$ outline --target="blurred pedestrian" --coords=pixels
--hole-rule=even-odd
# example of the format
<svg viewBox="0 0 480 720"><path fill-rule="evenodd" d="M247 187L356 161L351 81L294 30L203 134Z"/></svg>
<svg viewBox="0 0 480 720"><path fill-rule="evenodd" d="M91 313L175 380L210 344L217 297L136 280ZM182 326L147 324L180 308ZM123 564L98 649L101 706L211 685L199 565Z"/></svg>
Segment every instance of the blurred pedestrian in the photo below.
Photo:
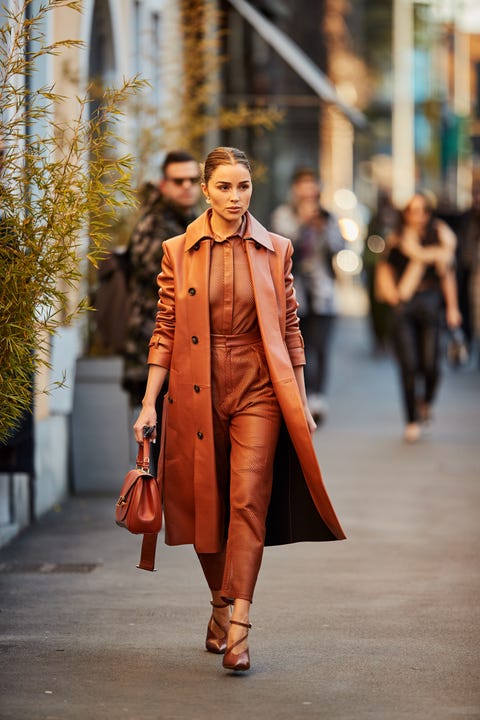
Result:
<svg viewBox="0 0 480 720"><path fill-rule="evenodd" d="M312 207L318 206L320 199L320 184L315 170L308 167L299 167L294 172L292 176L288 200L277 207L272 213L270 223L272 230L289 238L295 245L299 230L303 223L311 219Z"/></svg>
<svg viewBox="0 0 480 720"><path fill-rule="evenodd" d="M460 309L462 316L462 325L468 350L471 354L480 337L480 180L476 179L472 186L472 200L471 207L464 213L460 217L456 223L458 241L457 260L457 275Z"/></svg>
<svg viewBox="0 0 480 720"><path fill-rule="evenodd" d="M366 288L369 301L369 317L374 355L383 355L388 350L390 335L390 306L376 297L375 288L375 281L376 267L386 247L386 239L398 228L399 214L392 201L389 193L385 191L380 191L378 198L377 210L370 220L367 231L367 238L362 256Z"/></svg>
<svg viewBox="0 0 480 720"><path fill-rule="evenodd" d="M325 420L328 409L326 394L328 371L328 362L336 313L334 257L344 246L344 240L337 219L322 206L320 185L314 170L301 168L294 173L290 195L290 202L278 207L272 215L273 229L291 238L295 248L293 269L299 309L300 324L305 343L306 361L305 378L308 403L316 424Z"/></svg>
<svg viewBox="0 0 480 720"><path fill-rule="evenodd" d="M456 237L446 224L435 217L433 204L429 195L417 192L407 204L401 216L400 229L389 237L384 255L377 267L376 285L380 299L391 305L393 310L392 325L393 342L400 372L405 418L404 440L414 443L420 436L420 423L428 423L431 418L431 407L437 391L440 375L440 330L445 306L448 328L458 327L461 321L458 305L454 265Z"/></svg>
<svg viewBox="0 0 480 720"><path fill-rule="evenodd" d="M248 157L239 149L219 147L212 151L205 160L202 189L210 208L189 226L184 235L165 241L155 330L150 343L148 383L142 410L134 426L136 439L140 443L144 428L156 425L155 402L168 371L170 376L162 431L159 476L163 489L166 543L171 545L193 543L212 595L213 611L207 628L206 649L224 655L223 668L240 671L251 667L248 646L249 612L265 544L280 544L304 540L333 540L345 537L324 488L311 436L316 426L307 405L303 376L304 354L291 271L292 242L269 232L247 211L253 190Z"/></svg>

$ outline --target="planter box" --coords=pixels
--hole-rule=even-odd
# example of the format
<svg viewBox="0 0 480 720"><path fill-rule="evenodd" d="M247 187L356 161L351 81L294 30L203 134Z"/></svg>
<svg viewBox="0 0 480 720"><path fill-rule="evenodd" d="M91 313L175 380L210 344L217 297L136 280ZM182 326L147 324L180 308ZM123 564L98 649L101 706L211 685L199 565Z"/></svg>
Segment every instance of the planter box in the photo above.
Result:
<svg viewBox="0 0 480 720"><path fill-rule="evenodd" d="M78 358L76 365L72 420L72 484L74 493L105 493L118 494L125 474L130 469L131 459L130 447L133 441L133 432L131 428L131 416L127 394L121 388L123 360L119 356L105 358Z"/></svg>

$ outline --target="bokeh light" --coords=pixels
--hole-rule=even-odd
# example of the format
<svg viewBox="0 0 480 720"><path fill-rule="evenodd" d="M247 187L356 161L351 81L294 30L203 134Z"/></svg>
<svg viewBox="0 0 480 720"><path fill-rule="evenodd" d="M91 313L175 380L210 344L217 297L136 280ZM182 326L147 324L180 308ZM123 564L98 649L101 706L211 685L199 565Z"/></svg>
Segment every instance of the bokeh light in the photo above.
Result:
<svg viewBox="0 0 480 720"><path fill-rule="evenodd" d="M360 273L363 267L361 259L353 250L345 249L339 252L335 257L335 261L339 269L344 272L351 275L356 275Z"/></svg>
<svg viewBox="0 0 480 720"><path fill-rule="evenodd" d="M370 251L376 254L379 254L383 252L386 244L384 238L378 235L373 234L369 236L367 240L367 246Z"/></svg>
<svg viewBox="0 0 480 720"><path fill-rule="evenodd" d="M348 241L353 243L358 239L360 231L359 226L355 220L348 218L343 217L339 219L339 223L343 237Z"/></svg>

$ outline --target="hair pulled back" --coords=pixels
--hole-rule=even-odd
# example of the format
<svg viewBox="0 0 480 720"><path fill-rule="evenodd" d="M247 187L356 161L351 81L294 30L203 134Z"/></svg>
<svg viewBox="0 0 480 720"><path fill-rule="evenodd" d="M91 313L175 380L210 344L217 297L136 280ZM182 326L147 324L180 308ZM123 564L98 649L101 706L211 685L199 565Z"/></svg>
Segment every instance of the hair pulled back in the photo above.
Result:
<svg viewBox="0 0 480 720"><path fill-rule="evenodd" d="M231 165L240 164L244 166L251 175L251 169L249 161L245 153L237 148L231 147L221 147L216 148L209 153L203 165L203 182L207 185L214 171L221 165Z"/></svg>

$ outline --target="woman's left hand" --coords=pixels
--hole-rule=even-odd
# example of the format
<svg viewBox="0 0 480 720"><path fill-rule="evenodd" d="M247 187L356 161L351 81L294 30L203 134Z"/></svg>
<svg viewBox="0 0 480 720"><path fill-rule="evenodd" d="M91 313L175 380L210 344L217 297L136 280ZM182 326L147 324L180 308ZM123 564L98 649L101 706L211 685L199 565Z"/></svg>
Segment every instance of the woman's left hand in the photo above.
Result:
<svg viewBox="0 0 480 720"><path fill-rule="evenodd" d="M307 407L304 407L305 416L310 433L313 435L317 428L317 425L314 420L310 410L307 405Z"/></svg>

